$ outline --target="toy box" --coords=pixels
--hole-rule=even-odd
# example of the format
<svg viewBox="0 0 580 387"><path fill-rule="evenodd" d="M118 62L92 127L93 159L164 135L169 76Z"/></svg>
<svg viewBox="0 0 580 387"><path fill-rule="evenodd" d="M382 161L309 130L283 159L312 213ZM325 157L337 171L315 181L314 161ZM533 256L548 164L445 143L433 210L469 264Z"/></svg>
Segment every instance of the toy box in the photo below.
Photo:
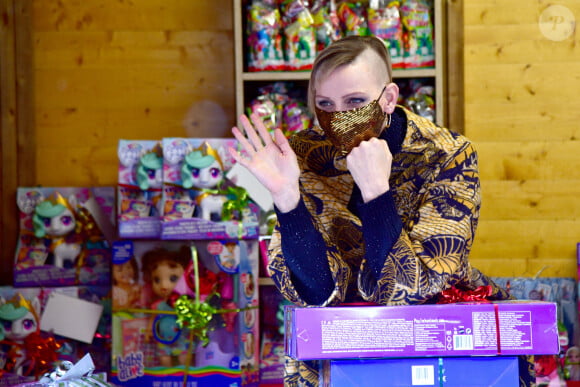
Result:
<svg viewBox="0 0 580 387"><path fill-rule="evenodd" d="M422 386L453 387L513 387L519 385L518 361L517 357L502 356L495 357L403 358L379 359L357 359L329 360L327 367L329 368L328 379L322 386L343 387L373 387L381 385L396 387Z"/></svg>
<svg viewBox="0 0 580 387"><path fill-rule="evenodd" d="M286 353L298 360L381 357L454 356L557 354L559 350L556 309L556 304L547 302L510 301L489 303L463 303L439 305L341 307L312 308L286 307L285 320Z"/></svg>
<svg viewBox="0 0 580 387"><path fill-rule="evenodd" d="M117 210L118 216L118 233L121 238L158 238L161 233L161 213L160 209L162 193L162 169L163 161L160 141L142 140L120 140L118 146L118 159L119 157Z"/></svg>
<svg viewBox="0 0 580 387"><path fill-rule="evenodd" d="M164 138L163 143L164 162L163 167L163 206L162 239L254 239L259 237L259 219L260 211L257 205L250 200L246 190L236 185L225 176L235 163L229 154L228 147L237 148L237 141L233 139L202 139Z"/></svg>
<svg viewBox="0 0 580 387"><path fill-rule="evenodd" d="M4 329L0 330L0 386L7 385L8 381L13 384L37 379L53 367L53 360L76 362L87 353L91 353L95 363L95 370L99 372L108 372L110 368L110 340L111 330L110 288L106 286L81 286L42 288L17 288L5 286L0 288L0 324Z"/></svg>
<svg viewBox="0 0 580 387"><path fill-rule="evenodd" d="M110 242L114 237L114 187L76 188L71 187L49 188L28 188L20 187L17 191L17 203L19 210L19 236L15 254L14 285L20 287L85 285L108 285L110 278Z"/></svg>
<svg viewBox="0 0 580 387"><path fill-rule="evenodd" d="M181 385L185 373L189 386L251 385L259 383L259 321L257 277L258 269L258 241L232 240L206 240L192 242L180 241L116 241L113 251L113 342L112 384L125 386L149 386L171 384Z"/></svg>
<svg viewBox="0 0 580 387"><path fill-rule="evenodd" d="M260 322L261 342L260 365L260 380L261 384L278 385L283 385L285 354L284 350L283 306L289 304L274 285L263 286L259 288L260 294Z"/></svg>

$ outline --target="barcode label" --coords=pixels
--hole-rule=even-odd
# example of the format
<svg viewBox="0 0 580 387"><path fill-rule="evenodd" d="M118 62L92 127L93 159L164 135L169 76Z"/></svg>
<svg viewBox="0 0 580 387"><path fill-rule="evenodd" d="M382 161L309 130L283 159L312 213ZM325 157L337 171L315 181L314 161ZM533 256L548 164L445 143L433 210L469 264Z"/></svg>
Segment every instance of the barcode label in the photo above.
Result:
<svg viewBox="0 0 580 387"><path fill-rule="evenodd" d="M453 335L454 350L473 350L473 336L471 335Z"/></svg>
<svg viewBox="0 0 580 387"><path fill-rule="evenodd" d="M423 365L419 366L411 366L412 374L412 385L414 386L435 385L435 380L434 367L431 365Z"/></svg>

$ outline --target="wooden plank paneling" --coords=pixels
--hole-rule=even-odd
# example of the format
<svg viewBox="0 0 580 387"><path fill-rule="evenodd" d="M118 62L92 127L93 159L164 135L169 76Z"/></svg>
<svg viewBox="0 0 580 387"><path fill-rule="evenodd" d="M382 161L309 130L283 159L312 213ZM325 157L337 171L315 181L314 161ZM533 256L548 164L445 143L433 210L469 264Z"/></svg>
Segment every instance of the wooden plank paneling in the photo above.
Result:
<svg viewBox="0 0 580 387"><path fill-rule="evenodd" d="M230 0L170 0L146 0L135 2L100 0L88 2L39 0L34 3L34 21L35 67L37 102L35 112L38 118L37 179L39 184L47 185L116 184L116 146L119 139L159 139L170 136L229 137L234 120L234 102L232 9ZM59 176L60 165L66 165L67 176Z"/></svg>
<svg viewBox="0 0 580 387"><path fill-rule="evenodd" d="M530 180L534 179L553 180L559 179L580 181L580 141L532 141L528 142L480 142L476 144L479 157L480 176L482 180Z"/></svg>
<svg viewBox="0 0 580 387"><path fill-rule="evenodd" d="M571 110L569 105L556 101L547 101L540 96L534 103L516 104L506 102L494 102L482 103L477 100L470 104L465 105L470 114L466 118L466 126L470 128L469 138L476 143L484 141L499 142L505 141L510 142L545 141L576 141L580 139L580 110Z"/></svg>
<svg viewBox="0 0 580 387"><path fill-rule="evenodd" d="M554 41L543 35L539 22L541 13L549 6L556 4L545 0L475 0L464 3L464 27L465 133L475 144L478 149L483 202L479 226L471 258L472 263L488 274L500 276L533 276L545 266L544 276L577 276L576 247L580 234L580 124L577 94L580 87L580 50L578 29L568 38L562 41ZM580 15L580 2L573 0L563 0L556 5L568 7L575 16Z"/></svg>
<svg viewBox="0 0 580 387"><path fill-rule="evenodd" d="M533 275L536 267L529 269L528 264L510 269L508 262L513 259L531 262L540 262L551 267L561 275L573 276L576 265L576 245L580 228L580 221L534 220L529 221L517 220L482 220L478 227L477 234L470 257L471 262L477 267L481 267L480 261L491 261L500 266L493 269L493 273L485 272L491 275L505 275L501 272L513 271L523 273L519 275Z"/></svg>
<svg viewBox="0 0 580 387"><path fill-rule="evenodd" d="M484 179L482 183L482 202L481 219L490 220L567 220L571 221L580 219L580 186L576 180L528 180L518 181L494 180ZM565 207L561 203L566 203Z"/></svg>
<svg viewBox="0 0 580 387"><path fill-rule="evenodd" d="M21 185L29 185L33 181L35 154L31 149L35 148L34 118L32 109L33 99L33 89L32 59L30 28L30 2L7 0L0 0L0 12L2 19L0 26L0 165L0 197L2 201L0 215L0 285L12 285L12 271L18 231L18 214L16 204L16 188Z"/></svg>
<svg viewBox="0 0 580 387"><path fill-rule="evenodd" d="M176 30L199 29L232 30L232 18L231 5L228 0L172 0L168 1L156 0L123 1L103 0L79 1L46 0L33 1L35 14L39 15L35 20L35 30L57 30L61 31L72 30L85 30L89 31L102 30Z"/></svg>

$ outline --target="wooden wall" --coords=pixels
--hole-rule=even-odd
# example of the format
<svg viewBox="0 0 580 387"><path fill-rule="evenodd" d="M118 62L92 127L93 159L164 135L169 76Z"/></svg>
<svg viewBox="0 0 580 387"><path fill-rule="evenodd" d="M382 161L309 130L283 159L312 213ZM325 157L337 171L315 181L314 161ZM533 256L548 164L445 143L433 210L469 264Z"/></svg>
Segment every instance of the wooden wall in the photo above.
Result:
<svg viewBox="0 0 580 387"><path fill-rule="evenodd" d="M157 139L173 136L226 137L234 121L233 28L231 0L143 0L133 1L111 0L72 1L34 0L32 32L34 56L36 135L36 177L38 184L49 186L70 185L114 185L117 177L116 147L119 139ZM191 109L186 124L184 119Z"/></svg>
<svg viewBox="0 0 580 387"><path fill-rule="evenodd" d="M471 0L464 2L464 80L465 134L474 141L479 151L483 196L481 220L471 257L472 263L490 275L534 275L544 268L543 276L576 276L576 243L580 241L580 101L578 95L580 88L580 50L578 29L567 39L560 41L551 40L563 27L563 19L552 18L553 23L546 36L540 30L539 21L543 11L551 4L566 6L575 17L576 23L580 22L580 1L562 0L555 3L541 0Z"/></svg>

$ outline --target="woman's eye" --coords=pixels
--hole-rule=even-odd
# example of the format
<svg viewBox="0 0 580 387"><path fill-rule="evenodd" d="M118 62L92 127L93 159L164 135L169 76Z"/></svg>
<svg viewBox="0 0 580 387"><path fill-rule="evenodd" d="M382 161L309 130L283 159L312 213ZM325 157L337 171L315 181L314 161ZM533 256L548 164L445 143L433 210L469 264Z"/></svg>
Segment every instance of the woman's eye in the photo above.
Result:
<svg viewBox="0 0 580 387"><path fill-rule="evenodd" d="M316 104L319 108L327 108L332 106L332 103L330 101L322 100L321 101L317 101Z"/></svg>
<svg viewBox="0 0 580 387"><path fill-rule="evenodd" d="M351 98L348 100L348 104L351 106L359 106L365 103L367 101L363 98Z"/></svg>

